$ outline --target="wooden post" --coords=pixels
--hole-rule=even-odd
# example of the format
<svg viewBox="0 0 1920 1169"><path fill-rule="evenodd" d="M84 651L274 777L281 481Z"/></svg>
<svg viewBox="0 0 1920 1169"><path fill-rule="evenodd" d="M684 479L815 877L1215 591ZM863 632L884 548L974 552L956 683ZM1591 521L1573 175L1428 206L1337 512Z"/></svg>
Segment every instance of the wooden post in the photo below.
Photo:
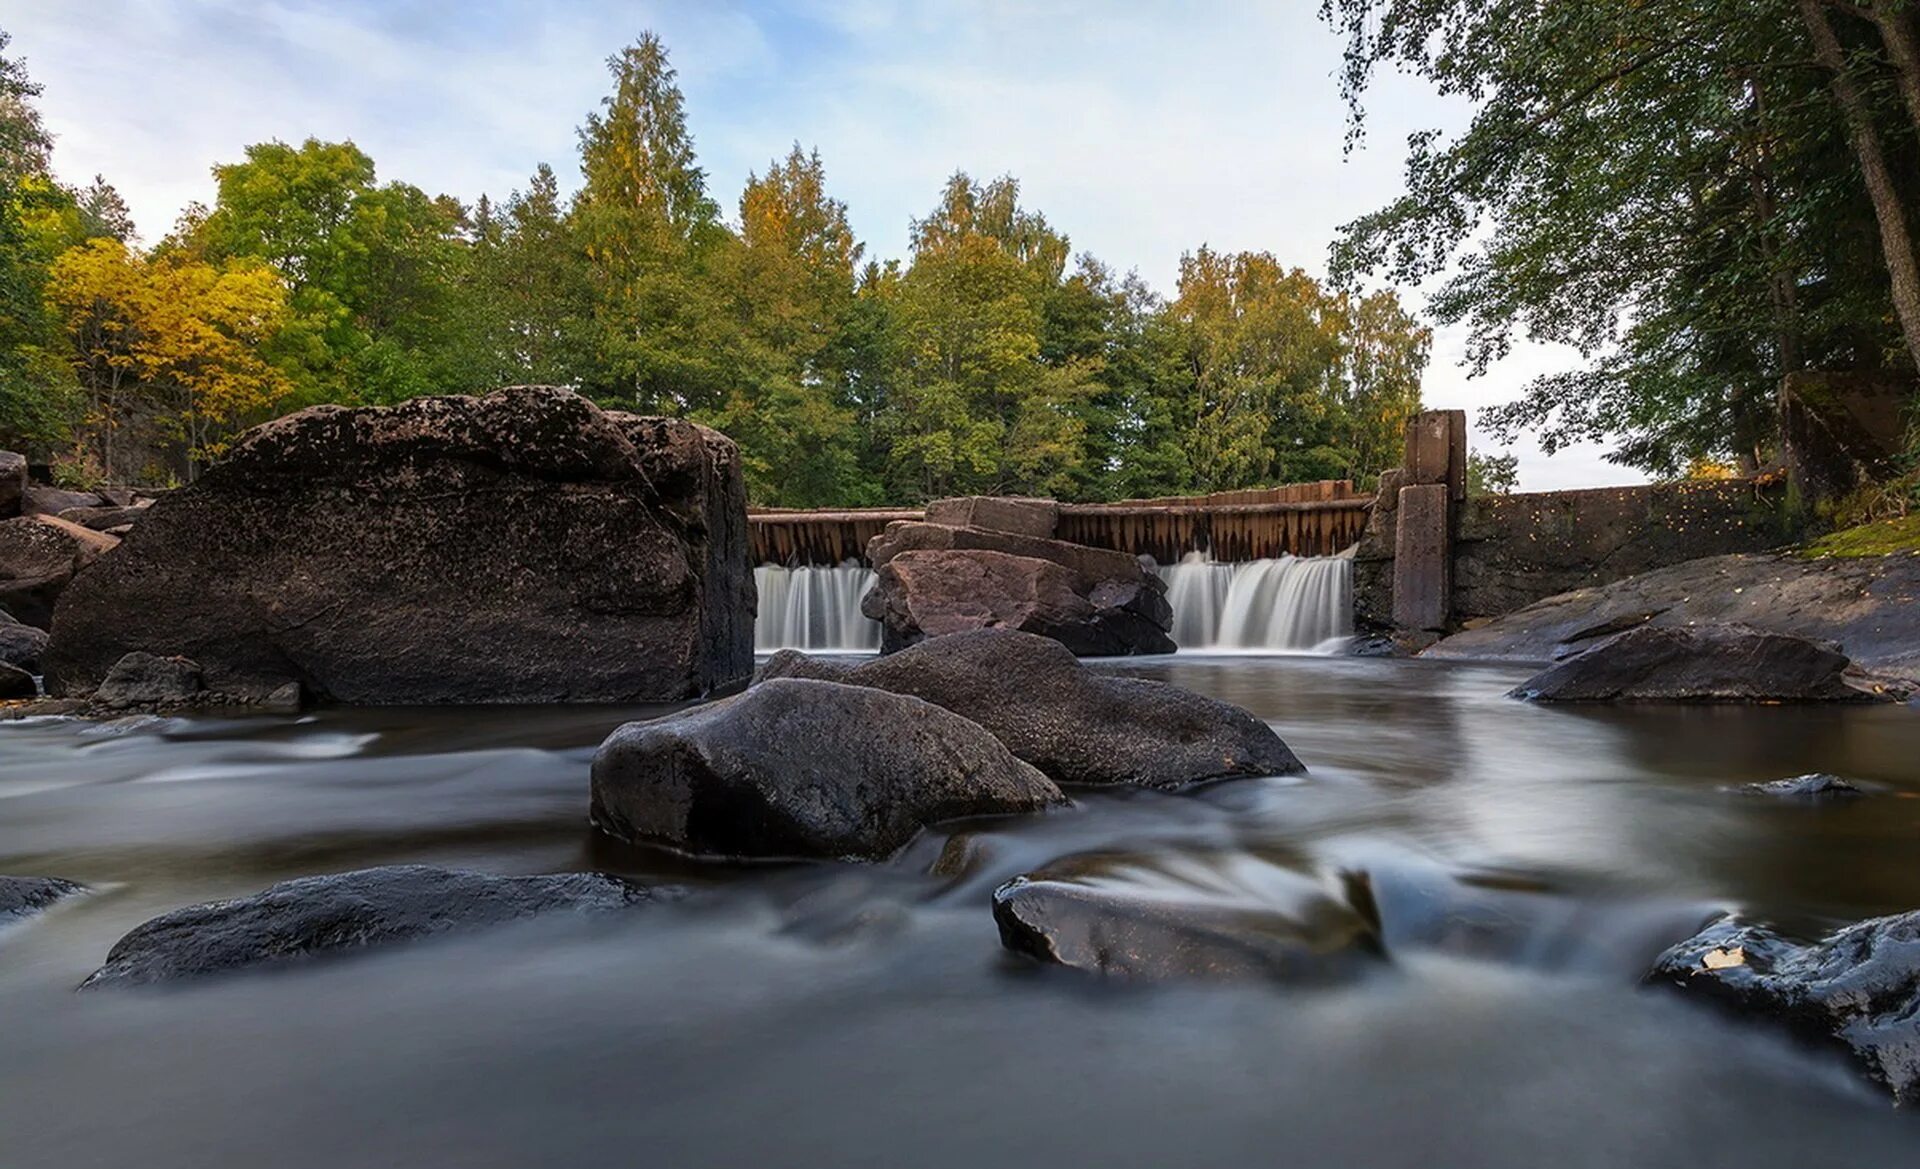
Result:
<svg viewBox="0 0 1920 1169"><path fill-rule="evenodd" d="M1403 630L1441 632L1447 627L1451 611L1452 508L1446 483L1407 486L1400 489L1396 511L1395 558L1393 564L1393 616L1395 626Z"/></svg>

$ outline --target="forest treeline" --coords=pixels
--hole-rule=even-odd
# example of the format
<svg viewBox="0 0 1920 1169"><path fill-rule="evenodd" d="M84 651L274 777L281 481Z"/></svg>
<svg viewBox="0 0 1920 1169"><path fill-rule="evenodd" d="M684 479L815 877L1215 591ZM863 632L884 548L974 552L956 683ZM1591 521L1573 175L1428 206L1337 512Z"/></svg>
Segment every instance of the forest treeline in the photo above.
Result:
<svg viewBox="0 0 1920 1169"><path fill-rule="evenodd" d="M793 506L861 506L975 492L1036 493L1080 500L1159 495L1327 477L1367 478L1395 461L1404 420L1418 406L1431 335L1390 292L1336 292L1266 253L1189 252L1170 297L1071 248L1068 235L1022 201L1016 180L954 174L911 228L911 255L899 261L867 257L818 153L798 147L748 178L733 208L723 210L700 166L665 47L649 34L610 60L611 91L579 129L579 184L570 196L546 164L511 196L468 204L378 176L374 161L350 142L262 143L214 169L214 202L189 209L165 239L140 247L122 201L104 180L73 189L54 180L33 84L16 60L0 58L0 446L30 446L72 478L188 479L248 424L312 403L379 403L521 383L573 385L607 406L700 419L740 442L754 503Z"/></svg>

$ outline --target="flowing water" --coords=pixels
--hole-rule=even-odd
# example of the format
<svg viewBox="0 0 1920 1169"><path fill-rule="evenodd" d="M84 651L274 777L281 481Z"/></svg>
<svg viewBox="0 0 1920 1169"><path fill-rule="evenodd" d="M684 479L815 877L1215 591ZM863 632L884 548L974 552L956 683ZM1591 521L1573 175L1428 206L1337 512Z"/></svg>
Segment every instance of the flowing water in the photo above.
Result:
<svg viewBox="0 0 1920 1169"><path fill-rule="evenodd" d="M1071 810L935 830L887 865L708 866L603 841L586 824L588 758L603 734L638 709L332 710L298 719L0 723L0 872L74 877L99 891L0 935L0 1164L9 1169L405 1166L414 1169L640 1164L697 1167L1283 1166L1676 1169L1920 1164L1920 1117L1897 1113L1831 1054L1635 981L1653 955L1726 905L1805 931L1920 905L1920 713L1904 708L1538 708L1503 698L1522 671L1338 658L1179 657L1096 666L1175 681L1247 706L1272 722L1312 769L1304 779L1230 781L1186 793L1078 792ZM1345 986L1123 985L1036 966L1002 951L988 907L992 889L1009 878L1069 858L1149 895L1277 906L1354 869L1394 877L1402 901L1469 888L1501 908L1482 936L1397 945L1390 965ZM567 918L169 989L73 993L119 935L152 914L305 874L410 860L517 873L594 867L693 886L689 899L610 920ZM1880 789L1843 807L1784 805L1724 793L1721 787L1829 769Z"/></svg>
<svg viewBox="0 0 1920 1169"><path fill-rule="evenodd" d="M1282 558L1239 563L1214 562L1202 553L1192 553L1177 564L1159 568L1174 615L1173 639L1184 651L1308 652L1353 635L1352 557ZM756 649L763 653L789 648L834 652L875 651L880 645L880 627L860 613L860 600L876 579L872 570L853 563L834 567L761 567L754 569L760 597L756 626Z"/></svg>

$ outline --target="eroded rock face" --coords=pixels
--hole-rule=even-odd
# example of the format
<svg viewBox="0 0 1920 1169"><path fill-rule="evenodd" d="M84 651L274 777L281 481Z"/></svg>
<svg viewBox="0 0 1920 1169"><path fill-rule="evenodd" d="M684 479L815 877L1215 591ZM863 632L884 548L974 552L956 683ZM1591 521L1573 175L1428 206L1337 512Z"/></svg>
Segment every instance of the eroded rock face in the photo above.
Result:
<svg viewBox="0 0 1920 1169"><path fill-rule="evenodd" d="M86 887L74 882L52 878L0 876L0 928L38 914L60 901L87 891Z"/></svg>
<svg viewBox="0 0 1920 1169"><path fill-rule="evenodd" d="M1172 616L1162 580L1131 555L1013 531L898 521L869 543L868 558L877 570L876 584L863 600L862 612L882 624L882 652L891 652L930 638L984 628L1016 630L1053 638L1084 657L1174 652L1170 631ZM1032 509L1013 508L1018 517Z"/></svg>
<svg viewBox="0 0 1920 1169"><path fill-rule="evenodd" d="M1093 785L1124 784L1176 788L1212 779L1295 774L1305 769L1272 728L1242 708L1161 682L1112 676L1084 667L1064 646L1047 638L1005 630L977 630L934 639L854 666L783 650L764 665L760 678L799 677L825 678L917 697L965 717L992 732L1009 750L1059 783Z"/></svg>
<svg viewBox="0 0 1920 1169"><path fill-rule="evenodd" d="M615 877L592 873L508 877L409 864L288 880L251 896L183 908L145 922L115 944L103 965L82 984L83 989L141 984L226 973L246 968L313 958L332 953L503 924L544 914L609 912L676 894L678 890L650 890Z"/></svg>
<svg viewBox="0 0 1920 1169"><path fill-rule="evenodd" d="M1514 697L1551 702L1630 701L1721 701L1744 702L1860 701L1885 700L1888 696L1856 683L1849 675L1852 661L1833 644L1741 625L1674 627L1646 625L1599 640L1592 647L1541 672L1513 692Z"/></svg>
<svg viewBox="0 0 1920 1169"><path fill-rule="evenodd" d="M567 390L523 386L482 397L422 397L391 408L316 407L258 427L195 483L156 501L119 549L63 598L46 662L49 690L63 696L89 693L124 655L136 650L199 662L209 690L256 700L296 681L315 699L360 703L429 703L669 700L701 694L750 674L754 600L738 452L729 439L691 423L606 412Z"/></svg>
<svg viewBox="0 0 1920 1169"><path fill-rule="evenodd" d="M1733 623L1840 644L1855 662L1874 671L1920 677L1920 556L1893 556L1808 560L1789 555L1749 554L1708 557L1649 572L1598 588L1585 588L1553 596L1441 641L1423 656L1460 660L1545 662L1576 651L1612 633L1642 625L1661 627Z"/></svg>
<svg viewBox="0 0 1920 1169"><path fill-rule="evenodd" d="M596 826L621 839L662 845L695 854L750 858L812 857L875 860L893 855L927 825L960 817L1031 812L1066 801L1059 789L976 724L924 701L871 688L811 680L779 679L757 685L741 695L660 719L626 724L607 738L592 766L592 819Z"/></svg>
<svg viewBox="0 0 1920 1169"><path fill-rule="evenodd" d="M1810 944L1798 944L1765 927L1725 918L1661 956L1647 980L1713 999L1736 1010L1775 1020L1803 1033L1838 1043L1903 1106L1920 1105L1920 912L1863 921Z"/></svg>
<svg viewBox="0 0 1920 1169"><path fill-rule="evenodd" d="M31 515L0 521L0 607L22 623L44 629L49 627L55 605L77 574L91 565L103 554L114 549L120 542L118 538L46 515Z"/></svg>

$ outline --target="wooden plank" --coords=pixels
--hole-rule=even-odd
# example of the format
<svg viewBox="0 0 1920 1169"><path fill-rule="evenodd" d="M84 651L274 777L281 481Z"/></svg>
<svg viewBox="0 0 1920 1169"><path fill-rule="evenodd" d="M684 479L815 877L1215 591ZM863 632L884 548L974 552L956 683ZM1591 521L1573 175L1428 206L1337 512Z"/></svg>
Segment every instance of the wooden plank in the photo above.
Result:
<svg viewBox="0 0 1920 1169"><path fill-rule="evenodd" d="M1410 631L1444 631L1451 609L1451 501L1449 486L1443 482L1402 487L1396 511L1396 545L1393 574L1393 612L1395 626Z"/></svg>

